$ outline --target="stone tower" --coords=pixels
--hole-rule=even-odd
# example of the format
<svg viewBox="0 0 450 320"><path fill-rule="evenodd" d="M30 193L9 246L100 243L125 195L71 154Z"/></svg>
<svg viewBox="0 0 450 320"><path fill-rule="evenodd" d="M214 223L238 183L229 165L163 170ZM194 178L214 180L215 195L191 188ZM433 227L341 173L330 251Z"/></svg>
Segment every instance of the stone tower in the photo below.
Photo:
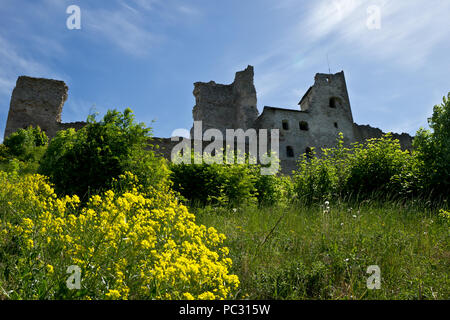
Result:
<svg viewBox="0 0 450 320"><path fill-rule="evenodd" d="M70 128L79 129L85 125L85 122L61 123L61 115L64 104L68 97L68 86L62 81L40 78L35 78L24 76L20 76L17 81L15 89L13 90L4 137L5 138L17 130L31 126L35 127L39 126L47 135L50 138L54 137L58 131Z"/></svg>
<svg viewBox="0 0 450 320"><path fill-rule="evenodd" d="M5 138L16 130L30 126L39 126L46 132L48 136L54 136L59 129L58 123L61 123L61 116L63 105L68 96L67 94L68 88L66 84L62 81L21 76L17 81L16 86L12 94L6 127L4 136Z"/></svg>
<svg viewBox="0 0 450 320"><path fill-rule="evenodd" d="M254 71L252 66L248 66L244 71L237 72L233 83L229 85L217 84L213 81L208 83L200 82L194 83L194 93L196 104L193 109L193 117L194 121L202 121L203 131L213 128L218 129L225 135L225 129L245 129L252 128L255 121L258 117L256 90L253 83ZM194 134L191 129L191 136Z"/></svg>
<svg viewBox="0 0 450 320"><path fill-rule="evenodd" d="M344 134L344 137L347 142L351 142L355 141L355 135L353 125L353 118L344 73L344 71L334 74L325 74L319 73L315 75L315 82L304 95L299 103L301 110L308 113L315 119L318 130L321 136L328 140L335 138L335 128Z"/></svg>

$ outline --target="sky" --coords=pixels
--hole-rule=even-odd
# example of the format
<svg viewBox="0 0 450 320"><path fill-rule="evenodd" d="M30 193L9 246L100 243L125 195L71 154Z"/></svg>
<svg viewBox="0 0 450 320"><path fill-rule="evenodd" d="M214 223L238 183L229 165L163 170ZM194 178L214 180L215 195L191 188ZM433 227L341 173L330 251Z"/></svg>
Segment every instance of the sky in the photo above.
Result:
<svg viewBox="0 0 450 320"><path fill-rule="evenodd" d="M450 0L440 0L183 0L0 0L0 142L5 129L11 94L18 76L23 75L64 80L69 87L69 97L64 106L62 122L84 121L90 113L99 112L99 119L109 109L123 110L128 106L134 111L136 120L152 127L155 137L169 137L177 129L189 129L192 125L192 109L195 104L192 84L197 81L230 84L236 73L250 65L254 66L259 112L266 106L297 109L299 100L312 84L316 73L345 72L354 121L359 124L369 124L386 132L405 132L413 135L421 127L426 127L434 105L440 104L450 90ZM66 9L73 4L80 8L80 29L68 29L67 20L74 21Z"/></svg>

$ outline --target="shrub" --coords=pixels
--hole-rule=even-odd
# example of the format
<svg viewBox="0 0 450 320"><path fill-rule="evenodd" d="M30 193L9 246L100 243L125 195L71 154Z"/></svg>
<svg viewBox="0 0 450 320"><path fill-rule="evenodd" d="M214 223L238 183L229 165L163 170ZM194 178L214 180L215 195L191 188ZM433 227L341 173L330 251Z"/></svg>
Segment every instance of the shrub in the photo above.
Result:
<svg viewBox="0 0 450 320"><path fill-rule="evenodd" d="M420 183L421 191L428 194L431 193L437 196L442 196L448 198L450 194L450 91L447 97L443 97L443 104L434 106L432 117L428 119L429 126L431 127L432 131L421 128L416 134L413 144L417 151L417 156L420 162L421 184Z"/></svg>
<svg viewBox="0 0 450 320"><path fill-rule="evenodd" d="M411 167L407 165L412 163L411 154L407 151L402 151L399 141L392 139L392 135L389 133L380 138L370 139L363 143L355 143L348 158L348 177L346 183L346 190L364 196L368 196L376 192L379 192L384 195L397 193L401 184L398 178L404 176L404 170Z"/></svg>
<svg viewBox="0 0 450 320"><path fill-rule="evenodd" d="M277 175L257 175L257 179L255 183L255 187L257 191L257 195L258 203L262 205L270 206L279 203L285 199L287 199L286 194L285 184L286 178L275 176Z"/></svg>
<svg viewBox="0 0 450 320"><path fill-rule="evenodd" d="M190 164L181 163L177 164L173 163L170 166L171 173L170 177L173 184L173 189L179 193L193 204L197 204L201 205L212 204L232 205L243 202L252 202L256 200L257 191L255 186L256 178L255 172L256 168L248 164L227 164L209 163L205 162L203 157L202 163L194 163L194 161Z"/></svg>
<svg viewBox="0 0 450 320"><path fill-rule="evenodd" d="M200 156L191 151L191 163L173 163L170 165L171 173L171 180L173 183L173 189L179 193L193 204L203 205L212 204L217 204L233 206L244 203L254 203L258 202L261 205L271 205L277 202L284 200L285 192L284 188L286 184L282 179L274 174L270 175L261 174L261 166L249 163L247 155L244 162L245 163L221 164L210 161L206 153L200 160L194 161L194 158Z"/></svg>
<svg viewBox="0 0 450 320"><path fill-rule="evenodd" d="M41 147L45 147L48 143L48 139L45 132L41 131L40 126L34 127L30 126L25 129L21 129L9 135L4 141L4 145L6 148L6 150L3 148L2 152L4 157L6 152L16 158L23 161L35 160L35 161L39 160L42 155Z"/></svg>
<svg viewBox="0 0 450 320"><path fill-rule="evenodd" d="M342 132L337 141L337 146L333 148L322 149L322 153L319 158L313 150L312 156L303 155L298 163L298 167L294 175L294 188L298 198L308 203L322 201L331 197L370 197L376 193L380 196L404 195L409 193L417 175L417 161L409 151L402 151L398 140L394 140L389 133L380 138L369 139L363 143L355 143L350 147L345 147Z"/></svg>
<svg viewBox="0 0 450 320"><path fill-rule="evenodd" d="M118 194L110 190L90 198L85 207L80 208L77 195L59 198L43 176L31 175L20 178L0 172L0 232L0 281L3 290L0 297L15 299L211 299L227 299L234 295L239 283L238 278L228 272L232 262L228 257L228 249L222 246L225 236L214 229L196 224L194 215L188 212L186 207L178 203L168 188L153 189L150 196L145 196L137 191L139 181L130 172L116 181L119 185L122 179L138 182L130 191ZM66 283L69 276L66 272L69 266L78 266L81 270L81 290L68 290Z"/></svg>
<svg viewBox="0 0 450 320"><path fill-rule="evenodd" d="M78 131L71 129L58 132L49 145L41 163L40 172L49 177L54 184L57 192L61 194L78 195L85 201L89 194L99 190L110 188L113 179L127 171L135 173L144 187L154 186L167 180L168 171L164 159L155 156L149 145L149 138L151 134L151 129L145 127L143 123L136 124L131 109L126 109L123 113L113 110L108 111L102 120L97 122L94 116L89 116L87 125Z"/></svg>
<svg viewBox="0 0 450 320"><path fill-rule="evenodd" d="M3 162L7 160L9 156L9 151L7 147L3 144L0 144L0 162Z"/></svg>

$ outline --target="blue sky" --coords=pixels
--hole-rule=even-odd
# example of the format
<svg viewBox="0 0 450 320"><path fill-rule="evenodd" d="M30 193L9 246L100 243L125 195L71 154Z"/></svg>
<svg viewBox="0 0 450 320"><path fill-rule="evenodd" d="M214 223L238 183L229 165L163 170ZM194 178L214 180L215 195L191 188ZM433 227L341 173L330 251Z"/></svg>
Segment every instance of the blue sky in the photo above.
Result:
<svg viewBox="0 0 450 320"><path fill-rule="evenodd" d="M177 128L190 128L192 124L192 108L196 102L192 94L194 82L214 80L219 83L232 83L235 72L252 64L255 68L255 82L260 113L264 105L295 109L299 100L312 83L316 72L328 73L327 54L332 73L344 70L355 122L375 126L387 131L415 133L419 127L425 126L435 104L439 104L450 89L450 0L317 0L313 1L295 0L96 0L0 0L0 141L3 135L12 91L19 74L64 80L69 85L69 96L62 115L63 122L84 121L92 109L103 115L107 109L131 107L139 121L153 126L155 136L168 137ZM73 4L81 7L81 30L68 30L66 8ZM381 24L379 29L367 28L368 8L373 5L380 9Z"/></svg>

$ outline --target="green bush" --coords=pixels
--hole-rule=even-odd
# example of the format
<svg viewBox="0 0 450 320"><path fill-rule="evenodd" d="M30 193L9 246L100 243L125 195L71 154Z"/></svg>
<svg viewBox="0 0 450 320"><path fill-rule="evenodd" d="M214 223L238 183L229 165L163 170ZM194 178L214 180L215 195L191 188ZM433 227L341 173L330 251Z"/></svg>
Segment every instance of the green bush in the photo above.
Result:
<svg viewBox="0 0 450 320"><path fill-rule="evenodd" d="M284 194L285 188L285 184L281 181L286 179L273 175L257 175L257 179L255 185L257 192L257 197L259 205L274 205L278 203L284 199L287 199L285 192Z"/></svg>
<svg viewBox="0 0 450 320"><path fill-rule="evenodd" d="M257 192L256 185L258 167L247 164L229 164L207 163L204 159L199 163L193 162L194 156L192 152L192 163L181 163L177 164L173 163L170 165L171 173L170 177L173 184L173 189L179 193L193 204L203 205L210 204L233 205L243 202L254 202L257 198Z"/></svg>
<svg viewBox="0 0 450 320"><path fill-rule="evenodd" d="M35 127L30 126L25 129L21 129L9 135L4 141L4 145L7 149L6 151L3 147L2 153L5 154L6 152L12 156L22 161L37 160L42 156L42 147L46 146L48 142L48 139L45 132L41 131L39 126Z"/></svg>
<svg viewBox="0 0 450 320"><path fill-rule="evenodd" d="M402 151L399 141L392 139L392 135L389 133L380 138L374 139L369 139L364 143L355 143L348 158L348 176L345 187L348 193L353 192L359 195L366 196L379 192L384 195L388 194L393 195L400 190L401 184L400 177L404 176L404 169L411 169L410 163L412 163L411 155L409 151Z"/></svg>
<svg viewBox="0 0 450 320"><path fill-rule="evenodd" d="M191 163L173 163L170 165L171 171L171 180L173 183L173 189L192 204L203 206L207 204L233 206L244 203L257 203L260 205L272 205L286 199L288 187L288 182L289 178L279 177L274 174L270 175L261 174L262 170L260 165L250 164L247 155L245 163L221 164L206 160L209 156L205 154L200 160L194 161L194 157L200 157L191 151Z"/></svg>
<svg viewBox="0 0 450 320"><path fill-rule="evenodd" d="M430 194L437 196L442 196L447 199L450 194L450 91L447 97L443 97L443 104L434 106L432 117L428 119L429 126L431 127L432 131L421 128L417 133L414 139L413 144L417 151L417 156L419 161L420 167L421 178L419 187L423 193Z"/></svg>
<svg viewBox="0 0 450 320"><path fill-rule="evenodd" d="M9 158L10 154L9 155L9 150L4 144L0 144L0 163L5 161Z"/></svg>
<svg viewBox="0 0 450 320"><path fill-rule="evenodd" d="M307 203L318 202L334 197L361 197L366 198L376 194L380 196L388 196L403 195L409 193L417 175L417 162L412 154L408 151L402 151L398 140L394 140L389 133L380 138L370 139L363 143L355 143L350 147L345 147L342 132L337 141L337 146L333 148L322 149L322 153L319 158L313 150L312 156L303 155L298 164L298 168L293 177L295 191L299 199Z"/></svg>
<svg viewBox="0 0 450 320"><path fill-rule="evenodd" d="M92 115L88 117L87 125L78 131L71 129L60 131L51 141L41 162L40 173L49 177L58 193L71 195L76 194L86 200L89 194L110 187L114 179L128 171L135 173L144 189L167 180L168 172L165 160L156 156L149 148L149 138L151 134L151 129L145 127L143 123L136 124L131 109L126 109L123 113L113 110L108 111L102 120L97 122Z"/></svg>

